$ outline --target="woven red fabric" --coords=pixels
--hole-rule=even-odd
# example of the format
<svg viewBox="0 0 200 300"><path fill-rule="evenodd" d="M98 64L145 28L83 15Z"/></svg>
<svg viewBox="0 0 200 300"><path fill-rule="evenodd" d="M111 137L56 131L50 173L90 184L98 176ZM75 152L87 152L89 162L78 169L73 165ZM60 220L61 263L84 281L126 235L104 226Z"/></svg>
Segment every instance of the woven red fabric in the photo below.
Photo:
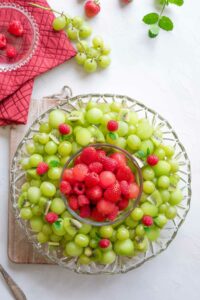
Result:
<svg viewBox="0 0 200 300"><path fill-rule="evenodd" d="M4 2L14 3L24 7L31 13L38 25L39 29L39 41L37 49L29 62L17 70L5 72L0 72L0 126L12 124L26 124L29 106L33 85L33 78L42 73L66 61L75 55L76 52L64 32L56 32L52 30L52 23L54 16L52 12L31 6L27 0L17 0L13 1L9 0L4 0ZM32 1L40 5L48 6L47 2L44 0Z"/></svg>

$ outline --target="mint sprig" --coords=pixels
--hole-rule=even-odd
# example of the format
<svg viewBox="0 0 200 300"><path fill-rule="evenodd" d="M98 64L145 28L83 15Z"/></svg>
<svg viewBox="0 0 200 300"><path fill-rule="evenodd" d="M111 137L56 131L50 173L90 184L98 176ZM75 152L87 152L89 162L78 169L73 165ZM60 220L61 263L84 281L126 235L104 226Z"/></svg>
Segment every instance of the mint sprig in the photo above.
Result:
<svg viewBox="0 0 200 300"><path fill-rule="evenodd" d="M51 162L50 160L49 167L53 167L52 168L60 166L60 163L58 161L54 160L52 160Z"/></svg>

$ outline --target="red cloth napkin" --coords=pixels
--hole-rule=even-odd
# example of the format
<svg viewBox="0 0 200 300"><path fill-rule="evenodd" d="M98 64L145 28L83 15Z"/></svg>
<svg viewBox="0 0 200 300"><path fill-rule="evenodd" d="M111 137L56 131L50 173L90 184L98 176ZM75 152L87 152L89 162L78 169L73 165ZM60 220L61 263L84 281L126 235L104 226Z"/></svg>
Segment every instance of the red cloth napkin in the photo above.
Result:
<svg viewBox="0 0 200 300"><path fill-rule="evenodd" d="M60 64L74 56L76 52L64 32L54 32L52 29L52 23L54 16L52 12L31 6L27 0L17 0L13 1L9 0L3 0L3 3L8 2L17 4L27 9L31 13L38 25L39 29L39 41L37 49L29 62L20 68L14 71L4 72L0 72L0 126L12 124L26 124L29 106L33 85L33 78L38 75ZM47 2L43 0L32 1L43 6L48 6Z"/></svg>

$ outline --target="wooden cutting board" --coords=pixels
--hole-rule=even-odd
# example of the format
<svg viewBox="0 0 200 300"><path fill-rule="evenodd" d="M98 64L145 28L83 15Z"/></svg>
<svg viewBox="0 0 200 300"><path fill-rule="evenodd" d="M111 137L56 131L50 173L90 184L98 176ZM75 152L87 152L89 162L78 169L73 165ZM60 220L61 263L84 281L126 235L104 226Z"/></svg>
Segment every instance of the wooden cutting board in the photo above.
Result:
<svg viewBox="0 0 200 300"><path fill-rule="evenodd" d="M13 212L11 200L9 197L8 208L8 256L11 262L21 264L49 264L51 263L44 259L41 255L36 252L31 244L28 240L23 231L15 219ZM45 99L41 100L32 100L30 106L28 123L25 125L15 126L11 127L10 136L10 164L15 153L17 147L20 142L23 138L29 127L38 116L45 111L56 104L57 100L53 99Z"/></svg>

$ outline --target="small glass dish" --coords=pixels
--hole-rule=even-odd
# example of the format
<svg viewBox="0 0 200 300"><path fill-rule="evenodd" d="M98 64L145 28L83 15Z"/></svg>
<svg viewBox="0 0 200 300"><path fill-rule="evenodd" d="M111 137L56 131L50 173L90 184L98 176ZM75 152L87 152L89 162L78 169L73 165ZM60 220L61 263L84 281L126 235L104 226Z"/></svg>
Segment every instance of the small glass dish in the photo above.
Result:
<svg viewBox="0 0 200 300"><path fill-rule="evenodd" d="M136 180L137 185L138 184L139 188L139 192L138 197L134 200L130 200L129 203L128 207L119 213L115 220L111 221L98 222L88 218L82 218L80 215L70 208L69 204L65 195L61 193L62 198L67 208L71 215L81 222L89 224L93 226L99 226L110 225L122 222L123 220L129 216L129 215L139 203L142 194L143 188L143 180L141 170L137 161L130 153L123 149L117 146L115 146L111 144L104 144L100 143L98 144L91 144L90 147L94 147L96 149L100 149L105 150L106 153L112 153L116 152L124 154L127 160L128 165L134 173ZM73 165L74 160L80 155L84 148L82 149L81 149L69 158L63 169L63 171L61 177L61 182L62 180L63 174L65 170L72 167Z"/></svg>
<svg viewBox="0 0 200 300"><path fill-rule="evenodd" d="M14 3L6 3L2 2L4 3L0 3L0 33L5 34L7 41L7 45L13 45L16 49L17 53L16 57L11 59L6 57L6 48L1 50L0 51L0 71L3 72L15 70L21 67L29 61L32 57L38 45L39 37L39 30L36 22L32 15L24 8ZM8 32L8 27L11 21L18 20L22 23L24 31L23 35L20 37L16 37Z"/></svg>

